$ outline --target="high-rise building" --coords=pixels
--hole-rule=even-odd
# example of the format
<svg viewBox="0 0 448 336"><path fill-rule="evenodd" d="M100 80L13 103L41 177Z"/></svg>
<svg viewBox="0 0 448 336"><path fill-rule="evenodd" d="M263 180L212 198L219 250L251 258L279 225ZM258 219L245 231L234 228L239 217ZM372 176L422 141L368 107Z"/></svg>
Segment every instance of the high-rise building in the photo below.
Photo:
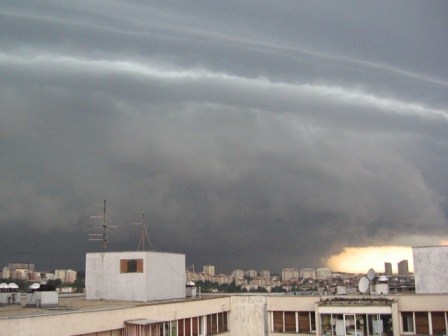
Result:
<svg viewBox="0 0 448 336"><path fill-rule="evenodd" d="M283 282L288 281L289 281L294 278L296 279L299 277L299 273L297 269L295 268L283 268L281 274L281 278Z"/></svg>
<svg viewBox="0 0 448 336"><path fill-rule="evenodd" d="M316 277L315 270L314 268L302 268L300 271L300 277L306 279L310 279L308 278L314 279Z"/></svg>
<svg viewBox="0 0 448 336"><path fill-rule="evenodd" d="M73 270L69 269L66 272L65 282L68 283L72 284L77 278L77 272Z"/></svg>
<svg viewBox="0 0 448 336"><path fill-rule="evenodd" d="M35 269L35 265L34 264L26 263L11 263L8 265L9 273L10 277L13 278L24 279L28 279L28 274L32 273Z"/></svg>
<svg viewBox="0 0 448 336"><path fill-rule="evenodd" d="M268 270L262 270L260 273L260 277L263 278L270 278L270 271Z"/></svg>
<svg viewBox="0 0 448 336"><path fill-rule="evenodd" d="M232 277L235 279L242 279L244 276L244 271L240 269L236 269L232 271Z"/></svg>
<svg viewBox="0 0 448 336"><path fill-rule="evenodd" d="M403 261L398 262L398 275L401 276L408 276L409 274L408 260L401 260Z"/></svg>
<svg viewBox="0 0 448 336"><path fill-rule="evenodd" d="M215 266L211 265L207 265L203 266L203 273L205 273L209 275L215 275Z"/></svg>
<svg viewBox="0 0 448 336"><path fill-rule="evenodd" d="M388 262L386 262L384 263L385 267L385 271L384 274L390 276L392 275L392 263Z"/></svg>
<svg viewBox="0 0 448 336"><path fill-rule="evenodd" d="M257 277L257 271L252 269L247 271L246 270L245 275L246 277L253 278Z"/></svg>
<svg viewBox="0 0 448 336"><path fill-rule="evenodd" d="M63 283L66 282L66 270L56 269L58 270L55 270L54 274L56 279L60 279Z"/></svg>
<svg viewBox="0 0 448 336"><path fill-rule="evenodd" d="M324 279L330 279L331 277L331 270L328 268L318 268L315 273L316 277Z"/></svg>

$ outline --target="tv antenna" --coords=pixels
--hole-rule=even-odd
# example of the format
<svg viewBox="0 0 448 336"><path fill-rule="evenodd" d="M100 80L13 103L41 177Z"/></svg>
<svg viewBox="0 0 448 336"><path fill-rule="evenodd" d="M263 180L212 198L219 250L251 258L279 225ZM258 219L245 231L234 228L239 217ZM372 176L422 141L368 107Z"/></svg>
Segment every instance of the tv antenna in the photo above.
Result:
<svg viewBox="0 0 448 336"><path fill-rule="evenodd" d="M137 251L140 250L140 246L142 247L142 251L145 251L145 240L147 240L153 249L152 244L149 238L149 234L146 226L145 219L145 214L143 211L142 216L142 222L140 223L131 223L134 225L140 225L142 226L141 231L139 242L137 249Z"/></svg>
<svg viewBox="0 0 448 336"><path fill-rule="evenodd" d="M102 218L102 222L103 232L101 233L93 233L88 235L90 236L89 240L96 241L102 241L102 250L103 254L106 251L108 238L107 239L108 228L111 227L115 228L118 226L113 226L106 224L108 223L106 215L106 200L104 200L103 205L103 211L103 215L93 216L88 217L91 218ZM95 204L98 205L102 205L102 204ZM94 238L94 237L98 237L99 238Z"/></svg>

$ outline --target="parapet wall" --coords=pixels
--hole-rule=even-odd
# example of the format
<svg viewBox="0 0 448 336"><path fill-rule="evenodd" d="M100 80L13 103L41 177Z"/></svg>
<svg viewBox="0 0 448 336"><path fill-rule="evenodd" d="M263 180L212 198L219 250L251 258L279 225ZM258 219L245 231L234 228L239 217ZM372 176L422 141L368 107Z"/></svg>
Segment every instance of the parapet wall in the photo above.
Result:
<svg viewBox="0 0 448 336"><path fill-rule="evenodd" d="M231 296L231 316L230 325L231 335L246 336L251 336L256 335L260 336L267 335L268 329L267 307L266 296Z"/></svg>

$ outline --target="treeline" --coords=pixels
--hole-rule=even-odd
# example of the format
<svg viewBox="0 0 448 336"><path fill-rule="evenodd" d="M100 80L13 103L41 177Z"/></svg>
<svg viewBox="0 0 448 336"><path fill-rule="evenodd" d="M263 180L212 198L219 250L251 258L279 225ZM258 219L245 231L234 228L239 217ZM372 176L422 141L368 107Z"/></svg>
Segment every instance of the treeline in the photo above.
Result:
<svg viewBox="0 0 448 336"><path fill-rule="evenodd" d="M252 289L249 291L245 288L240 285L236 285L235 281L229 284L228 283L220 284L215 282L207 281L197 281L195 282L197 289L201 288L201 293L212 293L216 292L227 293L246 293L250 292L261 293L266 293L268 292L265 288L260 286L256 289ZM271 292L286 292L286 290L281 287L273 287Z"/></svg>
<svg viewBox="0 0 448 336"><path fill-rule="evenodd" d="M78 276L74 283L71 284L67 283L63 283L61 279L49 280L47 282L48 285L53 285L57 288L64 287L71 287L75 288L75 293L82 293L85 287L85 280L83 276ZM19 291L24 292L30 292L29 286L37 281L18 279L0 279L0 283L14 283L19 286Z"/></svg>

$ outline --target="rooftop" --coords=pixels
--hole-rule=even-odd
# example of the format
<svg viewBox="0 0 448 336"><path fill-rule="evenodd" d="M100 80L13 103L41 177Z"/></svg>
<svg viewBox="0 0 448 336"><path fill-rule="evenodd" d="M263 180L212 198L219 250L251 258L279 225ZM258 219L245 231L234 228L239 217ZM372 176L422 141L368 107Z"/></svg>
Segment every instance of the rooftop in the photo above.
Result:
<svg viewBox="0 0 448 336"><path fill-rule="evenodd" d="M380 298L372 297L348 297L344 298L339 297L335 298L331 298L323 299L317 304L320 306L390 306L394 301L393 299L389 299L384 297Z"/></svg>
<svg viewBox="0 0 448 336"><path fill-rule="evenodd" d="M82 312L100 310L108 310L153 305L194 300L190 298L183 299L156 301L147 302L127 301L103 300L87 300L84 294L72 295L60 295L59 298L57 307L37 308L32 308L26 307L26 297L22 296L21 301L21 305L14 305L0 306L0 319L27 317L32 316L58 314L63 314L77 312Z"/></svg>

